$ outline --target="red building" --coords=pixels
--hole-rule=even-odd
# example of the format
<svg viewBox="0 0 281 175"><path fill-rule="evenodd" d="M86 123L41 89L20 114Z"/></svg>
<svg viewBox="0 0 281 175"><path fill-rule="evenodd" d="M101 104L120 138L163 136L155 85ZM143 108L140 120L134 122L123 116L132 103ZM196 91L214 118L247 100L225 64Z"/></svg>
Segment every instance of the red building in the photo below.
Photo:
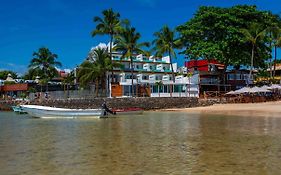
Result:
<svg viewBox="0 0 281 175"><path fill-rule="evenodd" d="M220 63L216 60L212 59L214 60L193 60L185 62L185 67L187 67L188 71L191 72L198 73L200 78L199 82L200 86L200 93L201 95L207 92L223 91L227 91L230 89L230 85L225 84L225 72L224 74L225 69L225 65Z"/></svg>
<svg viewBox="0 0 281 175"><path fill-rule="evenodd" d="M186 66L189 72L194 72L199 73L200 81L199 79L200 85L200 92L201 94L208 91L224 91L235 90L237 89L253 83L252 79L249 79L249 70L227 70L226 72L225 65L220 63L216 60L193 60L185 62L185 68Z"/></svg>
<svg viewBox="0 0 281 175"><path fill-rule="evenodd" d="M23 83L19 84L21 83L17 84L11 84L0 86L0 93L5 96L7 97L8 96L12 97L15 96L19 97L22 94L20 93L24 93L28 91L28 84Z"/></svg>
<svg viewBox="0 0 281 175"><path fill-rule="evenodd" d="M194 71L212 72L216 72L220 70L224 70L225 65L220 63L216 60L193 60L185 62L185 67L189 68L187 69L193 72Z"/></svg>

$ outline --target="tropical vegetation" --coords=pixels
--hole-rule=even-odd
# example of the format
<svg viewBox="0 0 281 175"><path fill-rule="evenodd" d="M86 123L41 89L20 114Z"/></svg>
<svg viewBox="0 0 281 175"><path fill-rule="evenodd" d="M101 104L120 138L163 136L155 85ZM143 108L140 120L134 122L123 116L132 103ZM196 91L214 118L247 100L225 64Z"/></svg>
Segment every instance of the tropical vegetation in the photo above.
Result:
<svg viewBox="0 0 281 175"><path fill-rule="evenodd" d="M244 38L246 42L248 42L252 45L251 52L251 57L250 72L249 76L251 77L252 76L254 61L255 50L256 50L258 43L262 42L263 39L266 35L266 31L267 29L262 26L261 25L257 23L253 23L249 28L250 29L241 29L241 31L245 38Z"/></svg>
<svg viewBox="0 0 281 175"><path fill-rule="evenodd" d="M18 77L16 72L15 72L8 70L4 70L0 71L0 79L4 80L5 79L8 77L8 74L11 74L12 78L14 79Z"/></svg>
<svg viewBox="0 0 281 175"><path fill-rule="evenodd" d="M119 13L115 13L112 9L107 9L102 12L103 17L95 16L93 20L96 24L96 26L94 30L92 32L92 37L94 37L97 35L108 35L110 38L110 40L109 45L110 43L109 50L110 58L112 58L112 49L114 41L114 36L115 36L120 32L121 28L121 24L120 15Z"/></svg>
<svg viewBox="0 0 281 175"><path fill-rule="evenodd" d="M272 73L273 78L274 78L276 74L276 70L277 56L277 49L281 47L281 30L280 25L279 27L277 23L274 27L270 28L270 31L272 35L271 36L271 40L273 44L274 52L273 68L273 75Z"/></svg>
<svg viewBox="0 0 281 175"><path fill-rule="evenodd" d="M170 59L170 65L174 82L175 82L175 78L173 66L172 58L176 58L176 54L174 49L179 48L180 48L180 41L178 38L174 38L176 37L176 35L175 31L174 31L167 26L166 25L158 32L154 32L155 40L153 40L152 44L155 45L153 49L154 52L155 50L155 56L158 57L163 57L164 54L168 54L168 55Z"/></svg>
<svg viewBox="0 0 281 175"><path fill-rule="evenodd" d="M175 81L174 69L172 65L172 60L176 58L178 54L182 54L188 59L205 59L210 60L215 59L226 66L232 66L235 68L242 66L250 66L250 75L255 67L263 72L257 76L269 76L265 72L273 67L273 78L276 73L276 63L281 62L277 58L277 49L281 47L281 20L279 16L267 11L258 10L256 6L242 5L238 5L229 8L223 7L202 6L197 11L192 18L183 24L181 24L174 28L171 28L165 25L158 31L154 33L152 53L157 57L169 56L172 71L173 81ZM100 94L99 87L101 90L101 94L105 96L109 83L109 72L113 72L114 67L121 66L112 61L113 50L122 53L122 59L126 59L130 60L131 81L132 81L131 91L134 95L134 59L139 54L150 54L145 49L151 45L147 42L141 42L141 34L133 27L129 24L128 20L122 20L119 13L115 12L111 9L107 9L102 12L101 16L94 16L93 21L96 25L94 29L91 33L92 38L98 35L107 35L109 38L109 48L97 48L91 53L95 59L84 61L78 68L78 79L82 86L87 86L90 84L94 84L96 88L96 95ZM42 85L57 75L56 67L60 67L61 63L57 61L58 56L50 51L46 46L33 53L28 72L24 76L25 79L34 79L39 75ZM5 79L8 73L11 73L13 78L17 76L15 73L7 71L0 71L0 79ZM71 75L63 80L65 84L69 84L73 81L74 75ZM274 59L272 59L272 53L274 50Z"/></svg>
<svg viewBox="0 0 281 175"><path fill-rule="evenodd" d="M120 34L116 36L116 46L113 48L117 51L120 51L122 54L122 59L127 58L130 60L131 78L131 90L132 96L134 93L134 85L133 81L134 73L134 67L133 63L134 57L135 56L139 54L143 54L148 55L148 52L143 50L143 47L149 47L150 44L147 42L139 42L141 36L139 32L137 32L135 28L130 26L131 25L127 25L121 32L120 30Z"/></svg>
<svg viewBox="0 0 281 175"><path fill-rule="evenodd" d="M186 55L187 58L192 59L215 59L227 66L231 65L235 66L240 65L251 65L251 54L252 46L251 42L245 42L245 36L241 29L249 29L253 23L259 23L262 29L271 27L275 24L280 24L280 20L279 17L267 11L258 11L256 6L239 5L228 8L203 6L199 8L199 10L195 13L194 17L184 24L178 26L177 29L180 33L181 39L185 48L182 53ZM255 47L254 62L254 67L264 67L266 62L270 57L271 49L268 43L270 39L268 35L265 35L262 41L258 42Z"/></svg>
<svg viewBox="0 0 281 175"><path fill-rule="evenodd" d="M95 88L96 96L100 95L99 94L100 85L102 90L101 94L105 97L107 75L108 71L114 70L113 69L113 67L117 67L121 65L112 62L108 53L108 49L106 48L95 48L93 52L94 60L92 61L87 60L85 61L79 66L78 71L78 78L81 85L85 87L86 86L90 84L88 83L93 83L95 84Z"/></svg>
<svg viewBox="0 0 281 175"><path fill-rule="evenodd" d="M43 79L49 80L53 78L57 75L58 71L57 73L56 67L61 67L62 65L61 63L56 60L58 56L50 51L48 48L44 47L38 49L38 51L33 53L33 57L30 63L29 68L33 70L34 72L39 73L40 73L40 78Z"/></svg>

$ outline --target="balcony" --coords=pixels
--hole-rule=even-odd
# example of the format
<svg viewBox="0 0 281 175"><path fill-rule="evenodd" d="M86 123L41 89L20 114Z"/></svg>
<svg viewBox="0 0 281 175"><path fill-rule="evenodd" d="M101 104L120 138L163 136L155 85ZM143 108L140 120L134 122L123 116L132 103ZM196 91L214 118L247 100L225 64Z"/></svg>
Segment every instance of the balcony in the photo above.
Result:
<svg viewBox="0 0 281 175"><path fill-rule="evenodd" d="M200 84L210 85L214 85L219 84L219 83L218 79L201 79L200 82Z"/></svg>
<svg viewBox="0 0 281 175"><path fill-rule="evenodd" d="M165 72L172 72L172 70L167 69L165 70L163 71Z"/></svg>
<svg viewBox="0 0 281 175"><path fill-rule="evenodd" d="M119 57L113 57L112 60L115 61L120 61L122 59Z"/></svg>
<svg viewBox="0 0 281 175"><path fill-rule="evenodd" d="M146 69L140 68L135 68L134 71L141 71L139 72L148 71Z"/></svg>

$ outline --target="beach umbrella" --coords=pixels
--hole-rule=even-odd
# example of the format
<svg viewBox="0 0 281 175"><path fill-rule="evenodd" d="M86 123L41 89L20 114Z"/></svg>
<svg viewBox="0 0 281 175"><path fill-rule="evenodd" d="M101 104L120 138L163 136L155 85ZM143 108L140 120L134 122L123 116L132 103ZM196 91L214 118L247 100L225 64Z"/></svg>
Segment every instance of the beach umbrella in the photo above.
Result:
<svg viewBox="0 0 281 175"><path fill-rule="evenodd" d="M233 95L238 94L234 91L230 91L225 94L227 95Z"/></svg>
<svg viewBox="0 0 281 175"><path fill-rule="evenodd" d="M273 84L268 88L273 89L281 89L281 86L276 84Z"/></svg>
<svg viewBox="0 0 281 175"><path fill-rule="evenodd" d="M270 86L266 85L264 85L260 88L265 89L270 89Z"/></svg>
<svg viewBox="0 0 281 175"><path fill-rule="evenodd" d="M251 91L249 91L253 93L260 92L272 92L266 88L268 87L265 87L265 88L254 86L256 87L251 88Z"/></svg>
<svg viewBox="0 0 281 175"><path fill-rule="evenodd" d="M258 91L263 92L272 92L269 90L269 86L265 85L259 88L260 90Z"/></svg>
<svg viewBox="0 0 281 175"><path fill-rule="evenodd" d="M9 73L5 81L16 81L11 77L13 76Z"/></svg>
<svg viewBox="0 0 281 175"><path fill-rule="evenodd" d="M255 87L250 88L249 92L251 93L255 93L260 92L260 88L259 88L255 86Z"/></svg>

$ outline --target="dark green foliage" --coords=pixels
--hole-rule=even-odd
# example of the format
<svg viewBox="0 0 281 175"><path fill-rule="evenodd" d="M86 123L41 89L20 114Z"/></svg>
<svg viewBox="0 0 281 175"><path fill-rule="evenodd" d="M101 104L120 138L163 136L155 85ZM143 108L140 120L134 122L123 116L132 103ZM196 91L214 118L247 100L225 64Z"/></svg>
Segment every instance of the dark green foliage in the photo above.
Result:
<svg viewBox="0 0 281 175"><path fill-rule="evenodd" d="M122 28L121 26L122 22L121 20L120 22L120 15L119 13L115 13L112 9L107 9L102 12L103 18L99 17L98 16L94 17L94 22L96 23L96 27L95 30L92 31L92 37L94 37L97 35L108 35L110 38L109 54L110 58L112 58L112 48L114 41L114 36L118 34ZM113 61L110 59L111 63Z"/></svg>
<svg viewBox="0 0 281 175"><path fill-rule="evenodd" d="M176 58L176 54L174 50L174 49L179 48L181 44L179 39L176 39L176 32L171 29L167 26L165 26L158 32L156 32L154 33L155 39L152 43L154 46L153 51L155 51L155 56L160 57L161 57L165 54L168 54L170 59L170 64L172 72L173 78L174 83L175 81L175 77L173 68L172 63L172 57L175 58Z"/></svg>
<svg viewBox="0 0 281 175"><path fill-rule="evenodd" d="M63 83L66 84L73 84L75 79L74 72L69 73L63 80Z"/></svg>
<svg viewBox="0 0 281 175"><path fill-rule="evenodd" d="M94 57L95 62L86 61L82 63L79 67L78 72L78 77L80 84L81 82L82 87L86 87L87 86L91 83L95 83L96 87L96 95L98 95L98 88L101 84L103 96L106 88L106 84L107 76L106 74L108 71L113 69L113 67L119 67L120 65L116 63L112 63L108 53L107 48L97 48L92 53Z"/></svg>
<svg viewBox="0 0 281 175"><path fill-rule="evenodd" d="M0 71L0 79L5 80L7 78L8 74L12 74L11 75L13 79L17 78L17 74L15 72L7 70L2 70L4 71Z"/></svg>
<svg viewBox="0 0 281 175"><path fill-rule="evenodd" d="M14 81L6 81L5 80L4 85L9 85L16 84L16 82Z"/></svg>
<svg viewBox="0 0 281 175"><path fill-rule="evenodd" d="M249 43L250 43L252 47L251 50L251 64L250 77L252 74L254 62L255 51L258 55L258 53L262 53L261 51L259 52L259 48L263 48L261 47L256 47L264 44L264 40L263 40L266 35L267 28L264 28L264 26L257 23L252 23L249 27L248 29L241 29L241 33L244 35L244 42ZM256 63L256 60L255 61Z"/></svg>
<svg viewBox="0 0 281 175"><path fill-rule="evenodd" d="M47 79L49 80L55 77L58 73L55 67L55 66L60 67L61 67L61 63L57 61L56 60L58 56L57 55L52 53L48 48L42 47L43 48L39 48L38 52L34 52L33 55L33 57L29 66L30 70L31 69L33 70L29 72L32 74L27 78L31 78L34 79L35 73L40 73L39 75L41 79Z"/></svg>
<svg viewBox="0 0 281 175"><path fill-rule="evenodd" d="M229 8L211 7L200 7L192 19L184 24L177 27L177 30L180 32L185 49L183 53L190 59L197 59L201 58L208 59L215 59L227 65L250 65L251 61L251 52L252 46L250 42L245 42L243 32L242 34L241 29L248 29L254 23L259 23L264 29L273 25L273 23L279 23L280 21L278 17L266 11L260 11L254 6L240 5ZM264 61L270 57L271 49L268 44L269 38L267 35L262 40L256 44L254 63L256 67L264 66Z"/></svg>
<svg viewBox="0 0 281 175"><path fill-rule="evenodd" d="M128 58L130 59L131 71L132 83L131 81L132 87L132 94L134 93L133 90L133 71L134 73L133 66L133 55L142 54L148 55L149 53L143 50L142 48L145 47L149 47L150 44L147 42L138 43L141 36L139 32L138 31L137 33L135 28L130 26L131 25L127 25L120 33L120 34L116 36L116 46L113 48L117 51L123 52L122 53L122 58Z"/></svg>
<svg viewBox="0 0 281 175"><path fill-rule="evenodd" d="M42 70L38 68L34 68L33 70L31 67L23 77L23 79L28 80L35 80L38 75L39 77L43 75L44 74L43 70Z"/></svg>

